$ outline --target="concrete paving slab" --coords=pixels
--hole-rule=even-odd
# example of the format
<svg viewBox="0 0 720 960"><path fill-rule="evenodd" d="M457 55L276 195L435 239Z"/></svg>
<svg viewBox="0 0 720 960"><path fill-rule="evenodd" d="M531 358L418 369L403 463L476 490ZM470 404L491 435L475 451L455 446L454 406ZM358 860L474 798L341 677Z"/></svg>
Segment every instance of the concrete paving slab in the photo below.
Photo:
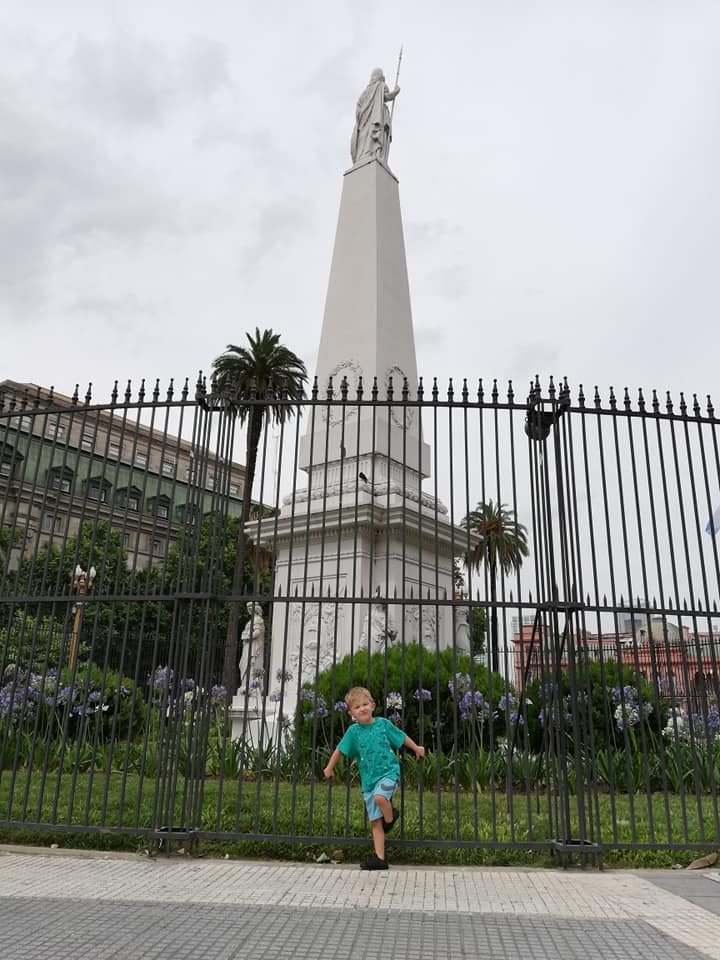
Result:
<svg viewBox="0 0 720 960"><path fill-rule="evenodd" d="M202 957L207 960L343 957L364 958L391 956L393 960L526 957L532 960L584 960L602 956L606 960L720 960L720 920L716 914L662 885L659 871L650 879L638 872L483 868L441 868L393 867L386 873L366 874L351 866L231 861L35 855L0 851L0 956L5 960L28 960L50 955L56 960L92 960ZM696 888L694 881L681 889L690 895Z"/></svg>

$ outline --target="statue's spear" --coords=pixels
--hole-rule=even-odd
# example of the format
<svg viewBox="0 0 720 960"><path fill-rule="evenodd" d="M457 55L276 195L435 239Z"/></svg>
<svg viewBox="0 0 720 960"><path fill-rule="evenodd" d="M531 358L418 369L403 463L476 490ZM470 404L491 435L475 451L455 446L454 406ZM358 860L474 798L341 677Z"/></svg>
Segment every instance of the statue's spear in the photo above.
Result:
<svg viewBox="0 0 720 960"><path fill-rule="evenodd" d="M392 123L396 99L395 97L392 102L390 113L390 136L386 145L385 158L386 162L388 158L392 127ZM394 88L398 86L399 75L403 53L403 46L401 45L396 73Z"/></svg>
<svg viewBox="0 0 720 960"><path fill-rule="evenodd" d="M398 86L399 75L403 53L403 47L401 44L399 55L395 81L394 88ZM396 98L392 102L390 117L391 125L393 116Z"/></svg>

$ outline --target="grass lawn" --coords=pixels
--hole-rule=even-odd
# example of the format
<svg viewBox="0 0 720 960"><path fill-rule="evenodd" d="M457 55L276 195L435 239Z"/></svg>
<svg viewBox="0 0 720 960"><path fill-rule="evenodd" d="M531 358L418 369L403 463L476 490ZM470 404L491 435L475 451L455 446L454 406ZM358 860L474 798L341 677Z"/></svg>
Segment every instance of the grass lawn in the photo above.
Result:
<svg viewBox="0 0 720 960"><path fill-rule="evenodd" d="M277 782L270 780L229 780L179 781L176 797L167 797L164 781L111 772L48 774L43 784L41 775L19 770L14 781L8 771L0 777L0 838L1 842L56 843L65 846L134 850L148 847L147 833L153 825L192 823L192 810L201 811L200 828L204 853L306 859L324 850L331 855L340 849L347 860L355 860L369 844L369 831L358 786ZM547 841L563 834L558 801L543 794L533 795L406 788L399 796L403 812L400 830L392 835L392 862L466 864L548 864L554 862ZM599 793L587 797L586 837L616 848L603 851L605 864L640 866L670 866L677 862L686 863L717 846L720 835L717 806L712 796L614 795ZM571 836L578 836L578 802L570 797ZM623 850L630 843L647 848ZM77 827L95 828L77 833ZM664 845L674 849L647 849Z"/></svg>

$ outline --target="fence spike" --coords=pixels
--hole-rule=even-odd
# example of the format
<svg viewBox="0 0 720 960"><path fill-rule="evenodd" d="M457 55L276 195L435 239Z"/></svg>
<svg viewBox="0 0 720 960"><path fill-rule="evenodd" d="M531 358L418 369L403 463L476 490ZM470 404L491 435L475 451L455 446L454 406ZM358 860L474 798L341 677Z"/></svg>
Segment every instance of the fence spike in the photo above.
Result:
<svg viewBox="0 0 720 960"><path fill-rule="evenodd" d="M154 403L158 403L160 393L159 378L155 380L155 385L153 391L152 398Z"/></svg>
<svg viewBox="0 0 720 960"><path fill-rule="evenodd" d="M296 583L294 593L294 597L297 598L298 596L298 586Z"/></svg>
<svg viewBox="0 0 720 960"><path fill-rule="evenodd" d="M548 394L551 400L554 400L556 395L556 390L553 377L551 374L549 381Z"/></svg>
<svg viewBox="0 0 720 960"><path fill-rule="evenodd" d="M174 394L174 378L170 378L167 392L166 401L171 402L173 398Z"/></svg>
<svg viewBox="0 0 720 960"><path fill-rule="evenodd" d="M654 413L659 413L659 400L657 394L656 388L652 388L652 408Z"/></svg>
<svg viewBox="0 0 720 960"><path fill-rule="evenodd" d="M609 399L609 404L611 409L613 410L617 409L617 402L613 386L610 386Z"/></svg>
<svg viewBox="0 0 720 960"><path fill-rule="evenodd" d="M343 375L341 382L340 389L340 393L342 401L345 402L347 401L349 385L348 386L347 376Z"/></svg>
<svg viewBox="0 0 720 960"><path fill-rule="evenodd" d="M183 402L186 401L189 393L189 381L186 376L184 383L183 390L182 388L181 398ZM142 382L144 385L144 380Z"/></svg>
<svg viewBox="0 0 720 960"><path fill-rule="evenodd" d="M484 397L484 391L483 382L482 378L479 378L478 383L477 398L479 403L482 404Z"/></svg>
<svg viewBox="0 0 720 960"><path fill-rule="evenodd" d="M686 416L687 412L687 407L684 396L684 392L682 390L680 393L680 405L679 403L681 415Z"/></svg>
<svg viewBox="0 0 720 960"><path fill-rule="evenodd" d="M344 592L343 594L344 598L347 598L347 592L348 588L346 583L344 587Z"/></svg>
<svg viewBox="0 0 720 960"><path fill-rule="evenodd" d="M313 384L311 392L311 397L312 401L317 400L319 388L318 385L318 379L316 374L314 377Z"/></svg>
<svg viewBox="0 0 720 960"><path fill-rule="evenodd" d="M629 411L631 408L631 403L629 393L627 386L624 389L624 397L623 401L625 410Z"/></svg>
<svg viewBox="0 0 720 960"><path fill-rule="evenodd" d="M713 612L716 613L718 612L717 602L715 599L713 602Z"/></svg>
<svg viewBox="0 0 720 960"><path fill-rule="evenodd" d="M410 591L410 598L411 600L414 599L414 590L412 585L411 584Z"/></svg>
<svg viewBox="0 0 720 960"><path fill-rule="evenodd" d="M310 595L313 599L315 595L315 586L314 581L311 585Z"/></svg>
<svg viewBox="0 0 720 960"><path fill-rule="evenodd" d="M77 405L79 398L79 384L76 383L74 391L71 398L71 402L73 405Z"/></svg>
<svg viewBox="0 0 720 960"><path fill-rule="evenodd" d="M697 607L700 612L702 612L702 602L700 598L698 598L697 601Z"/></svg>
<svg viewBox="0 0 720 960"><path fill-rule="evenodd" d="M437 403L439 391L438 390L437 379L435 376L433 379L433 386L431 395L432 395L433 402Z"/></svg>
<svg viewBox="0 0 720 960"><path fill-rule="evenodd" d="M394 588L393 595L393 599L396 600L397 600L397 585L395 585Z"/></svg>
<svg viewBox="0 0 720 960"><path fill-rule="evenodd" d="M585 395L583 389L583 385L580 383L578 393L578 404L580 408L585 408Z"/></svg>
<svg viewBox="0 0 720 960"><path fill-rule="evenodd" d="M373 403L377 401L378 397L378 387L377 376L373 376L373 385L371 391L371 399Z"/></svg>
<svg viewBox="0 0 720 960"><path fill-rule="evenodd" d="M512 405L514 401L514 393L513 389L512 380L508 380L508 384L507 399L509 404Z"/></svg>
<svg viewBox="0 0 720 960"><path fill-rule="evenodd" d="M423 377L421 376L418 381L417 395L417 399L420 404L423 400L424 394Z"/></svg>
<svg viewBox="0 0 720 960"><path fill-rule="evenodd" d="M85 395L85 405L90 405L92 398L92 382L89 381L87 391Z"/></svg>
<svg viewBox="0 0 720 960"><path fill-rule="evenodd" d="M326 393L326 399L330 400L333 399L333 377L331 374L328 378Z"/></svg>
<svg viewBox="0 0 720 960"><path fill-rule="evenodd" d="M640 411L645 411L646 406L642 388L639 388L638 393L638 407Z"/></svg>
<svg viewBox="0 0 720 960"><path fill-rule="evenodd" d="M362 401L363 395L363 378L361 374L358 378L356 393L356 398L358 402Z"/></svg>
<svg viewBox="0 0 720 960"><path fill-rule="evenodd" d="M446 600L447 600L447 589L445 588L443 588L443 599Z"/></svg>
<svg viewBox="0 0 720 960"><path fill-rule="evenodd" d="M697 395L696 393L693 393L693 411L696 418L700 420L701 414L701 410Z"/></svg>
<svg viewBox="0 0 720 960"><path fill-rule="evenodd" d="M498 394L497 379L493 379L493 387L491 393L491 400L495 405L498 401Z"/></svg>
<svg viewBox="0 0 720 960"><path fill-rule="evenodd" d="M586 606L590 607L590 595L588 591L586 599Z"/></svg>
<svg viewBox="0 0 720 960"><path fill-rule="evenodd" d="M601 409L601 400L599 392L598 385L595 385L594 392L594 405L596 409Z"/></svg>
<svg viewBox="0 0 720 960"><path fill-rule="evenodd" d="M463 378L463 386L461 395L462 397L462 403L467 404L469 397L468 387L467 382L467 378Z"/></svg>
<svg viewBox="0 0 720 960"><path fill-rule="evenodd" d="M454 397L454 393L453 382L452 378L449 378L447 393L447 399L449 403L453 403Z"/></svg>
<svg viewBox="0 0 720 960"><path fill-rule="evenodd" d="M709 418L714 418L714 408L711 399L711 397L708 393L707 398L707 413Z"/></svg>
<svg viewBox="0 0 720 960"><path fill-rule="evenodd" d="M607 606L607 601L606 596L607 595L603 594L603 606Z"/></svg>
<svg viewBox="0 0 720 960"><path fill-rule="evenodd" d="M670 391L666 391L666 410L668 414L673 414L673 405L670 393Z"/></svg>
<svg viewBox="0 0 720 960"><path fill-rule="evenodd" d="M130 379L128 379L127 384L125 389L124 398L125 403L130 403L132 398L132 384Z"/></svg>
<svg viewBox="0 0 720 960"><path fill-rule="evenodd" d="M394 398L394 392L393 379L392 374L390 374L387 381L386 388L386 398L390 403Z"/></svg>
<svg viewBox="0 0 720 960"><path fill-rule="evenodd" d="M407 403L409 396L409 384L408 379L405 375L403 378L403 384L401 392L401 397L403 402Z"/></svg>

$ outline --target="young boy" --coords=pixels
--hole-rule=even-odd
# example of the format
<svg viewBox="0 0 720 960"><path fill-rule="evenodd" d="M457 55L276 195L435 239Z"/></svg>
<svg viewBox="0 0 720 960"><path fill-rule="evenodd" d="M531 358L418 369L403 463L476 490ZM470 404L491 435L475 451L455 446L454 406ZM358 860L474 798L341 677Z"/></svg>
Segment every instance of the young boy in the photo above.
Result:
<svg viewBox="0 0 720 960"><path fill-rule="evenodd" d="M323 774L328 779L332 778L335 766L342 755L350 758L357 757L364 800L371 825L375 855L360 863L361 869L370 870L388 870L388 865L385 856L385 833L392 829L399 816L399 812L391 802L398 785L400 774L400 767L395 751L403 745L413 750L419 760L425 756L425 748L417 745L401 730L385 718L374 718L373 713L376 705L368 689L354 686L346 695L345 700L350 715L356 722L349 727L331 756Z"/></svg>

